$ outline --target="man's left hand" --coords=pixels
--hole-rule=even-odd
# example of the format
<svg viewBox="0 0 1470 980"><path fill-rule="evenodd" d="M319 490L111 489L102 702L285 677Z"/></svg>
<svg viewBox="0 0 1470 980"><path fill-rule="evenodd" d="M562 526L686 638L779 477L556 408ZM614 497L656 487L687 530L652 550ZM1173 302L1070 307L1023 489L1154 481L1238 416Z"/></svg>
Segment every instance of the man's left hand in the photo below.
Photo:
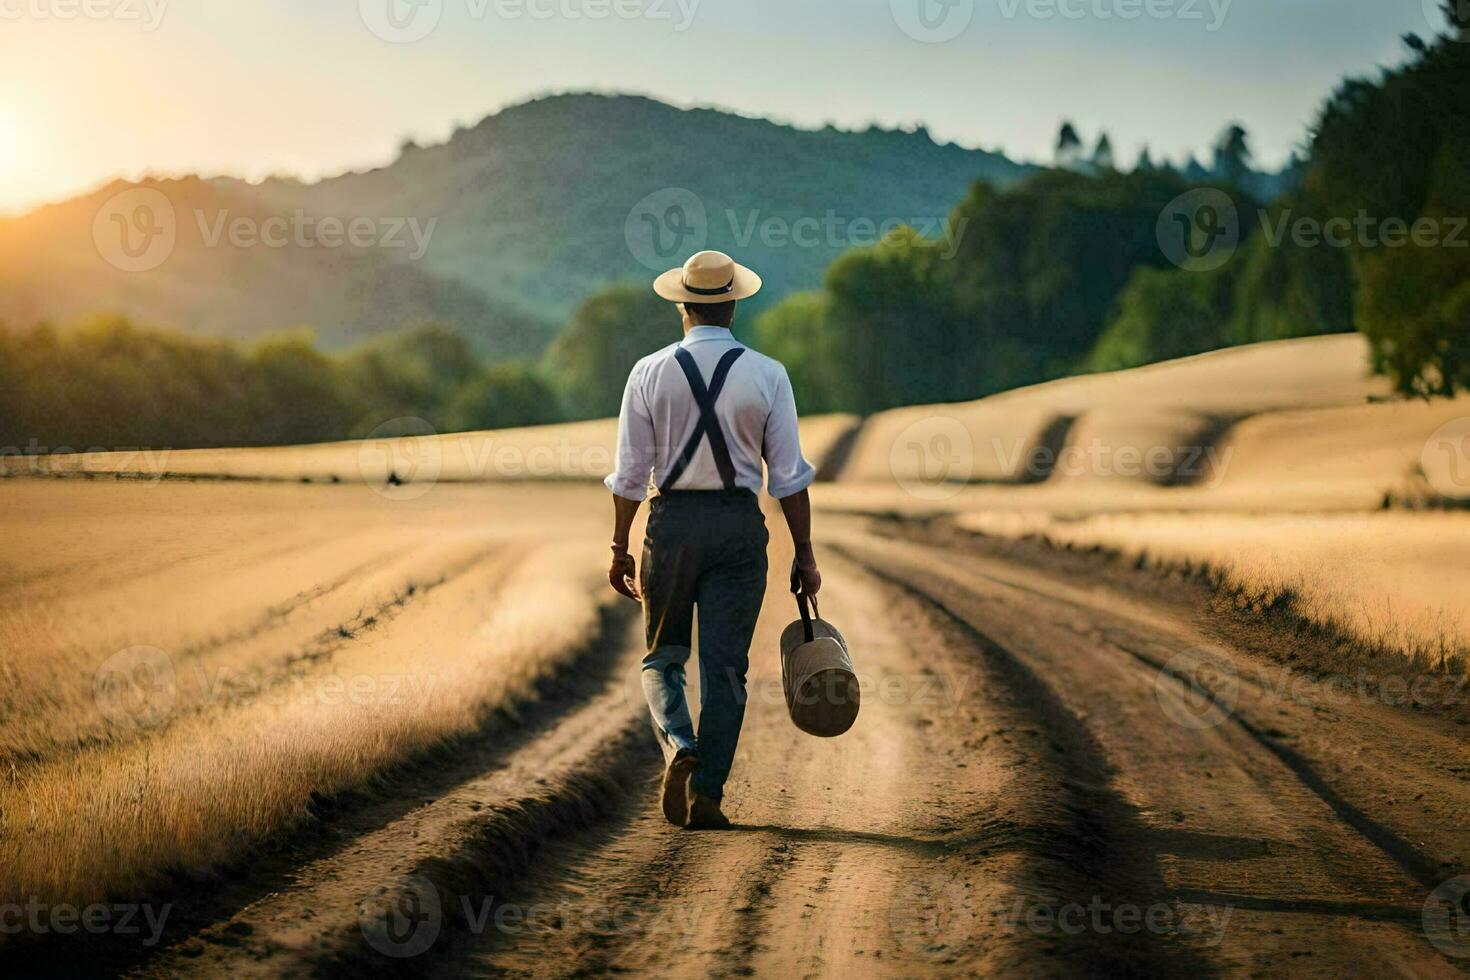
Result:
<svg viewBox="0 0 1470 980"><path fill-rule="evenodd" d="M636 602L641 602L641 595L637 585L636 562L630 553L614 554L609 574L609 582L614 590L627 598Z"/></svg>

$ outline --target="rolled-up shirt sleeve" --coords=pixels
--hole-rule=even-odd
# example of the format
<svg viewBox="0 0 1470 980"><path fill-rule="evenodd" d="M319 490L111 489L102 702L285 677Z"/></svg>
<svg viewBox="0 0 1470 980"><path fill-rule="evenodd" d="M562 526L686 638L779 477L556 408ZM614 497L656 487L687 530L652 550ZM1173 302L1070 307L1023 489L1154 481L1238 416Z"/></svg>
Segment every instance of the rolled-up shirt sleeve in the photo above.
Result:
<svg viewBox="0 0 1470 980"><path fill-rule="evenodd" d="M620 412L616 462L616 471L605 479L605 486L614 494L625 499L641 501L647 497L650 478L655 462L655 438L653 424L642 390L640 374L636 369L630 377L625 390Z"/></svg>
<svg viewBox="0 0 1470 980"><path fill-rule="evenodd" d="M798 420L793 390L787 374L783 369L779 375L765 432L763 454L767 467L767 489L772 498L783 499L807 489L815 479L815 469L803 456L800 444Z"/></svg>

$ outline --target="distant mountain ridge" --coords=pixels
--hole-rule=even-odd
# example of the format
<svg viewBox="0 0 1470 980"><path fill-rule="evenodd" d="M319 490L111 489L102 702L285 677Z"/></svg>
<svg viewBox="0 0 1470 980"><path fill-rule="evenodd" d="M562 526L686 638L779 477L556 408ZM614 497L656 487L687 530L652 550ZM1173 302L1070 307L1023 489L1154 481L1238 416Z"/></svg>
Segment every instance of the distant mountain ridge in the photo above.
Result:
<svg viewBox="0 0 1470 980"><path fill-rule="evenodd" d="M407 144L392 165L307 184L288 178L253 184L234 178L123 181L0 224L0 323L63 321L102 310L211 335L244 338L298 325L314 326L326 347L341 347L421 319L451 323L491 357L526 356L540 351L581 300L608 283L642 279L700 246L738 252L762 271L768 286L761 305L817 284L833 258L898 223L914 223L933 233L977 178L1006 186L1036 169L991 152L935 143L926 132L806 130L711 109L681 109L643 96L556 95L512 106L432 147ZM124 269L158 230L158 212L171 212L175 237L164 260L143 272ZM135 199L154 190L166 200L144 213ZM405 224L427 233L420 258ZM363 236L343 234L357 223Z"/></svg>

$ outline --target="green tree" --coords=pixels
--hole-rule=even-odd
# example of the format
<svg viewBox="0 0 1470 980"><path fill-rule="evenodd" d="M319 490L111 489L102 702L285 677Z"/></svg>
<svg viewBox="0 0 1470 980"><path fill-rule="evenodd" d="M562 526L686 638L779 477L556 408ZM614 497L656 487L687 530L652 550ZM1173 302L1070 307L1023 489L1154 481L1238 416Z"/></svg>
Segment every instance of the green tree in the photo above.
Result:
<svg viewBox="0 0 1470 980"><path fill-rule="evenodd" d="M1214 170L1221 179L1238 186L1243 186L1251 172L1252 153L1247 130L1238 123L1232 123L1223 130L1216 141L1215 149Z"/></svg>
<svg viewBox="0 0 1470 980"><path fill-rule="evenodd" d="M1170 271L1140 266L1119 298L1119 312L1104 332L1086 366L1093 371L1112 371L1203 352L1221 347L1230 313L1231 283L1228 274Z"/></svg>
<svg viewBox="0 0 1470 980"><path fill-rule="evenodd" d="M309 330L266 337L255 349L251 358L255 376L250 402L255 419L253 436L246 442L261 445L284 445L328 441L343 438L361 410L344 383L340 367L315 347Z"/></svg>
<svg viewBox="0 0 1470 980"><path fill-rule="evenodd" d="M1176 175L1159 172L1091 176L1055 171L1041 174L1002 194L978 184L950 220L959 231L956 255L949 268L968 343L977 343L984 352L981 362L973 366L972 389L985 393L1066 375L1082 366L1113 312L1119 294L1139 266L1167 266L1156 236L1156 223L1167 204L1187 188Z"/></svg>
<svg viewBox="0 0 1470 980"><path fill-rule="evenodd" d="M249 351L234 343L138 327L119 317L102 317L63 329L44 325L21 331L0 331L0 447L159 448L271 445L341 440L357 435L410 411L440 428L513 426L558 421L555 393L525 365L509 364L486 371L466 357L461 341L437 328L418 328L341 359L321 353L308 330L270 336Z"/></svg>
<svg viewBox="0 0 1470 980"><path fill-rule="evenodd" d="M467 380L448 398L443 411L446 426L449 431L466 431L511 428L549 424L559 421L561 416L557 396L552 387L527 364L512 362L495 366Z"/></svg>
<svg viewBox="0 0 1470 980"><path fill-rule="evenodd" d="M1273 244L1267 235L1257 235L1223 272L1234 275L1235 283L1230 323L1219 339L1221 345L1250 343L1354 330L1353 302L1354 278L1349 257L1343 249L1332 247L1301 247L1289 233ZM1278 204L1268 212L1266 222L1284 230L1284 222L1322 216L1310 204L1299 199Z"/></svg>
<svg viewBox="0 0 1470 980"><path fill-rule="evenodd" d="M760 316L755 326L755 343L761 351L783 363L792 382L799 411L806 413L830 412L847 407L851 395L844 382L844 354L841 335L829 318L829 296L819 291L794 294Z"/></svg>
<svg viewBox="0 0 1470 980"><path fill-rule="evenodd" d="M1470 276L1470 248L1447 247L1443 240L1470 211L1470 118L1463 107L1470 104L1470 46L1444 35L1431 44L1411 44L1411 57L1402 67L1385 73L1380 80L1351 79L1343 84L1324 108L1316 125L1306 183L1328 213L1350 218L1364 214L1379 223L1379 239L1390 220L1435 231L1434 240L1412 236L1395 247L1359 240L1350 254L1358 285L1355 306L1358 324L1370 341L1376 366L1406 395L1448 395L1470 388L1470 305L1465 298ZM1447 33L1470 39L1464 5L1446 5Z"/></svg>
<svg viewBox="0 0 1470 980"><path fill-rule="evenodd" d="M369 430L381 423L397 417L422 417L438 428L446 427L447 419L439 417L440 407L446 396L478 375L480 366L470 346L463 336L449 327L435 324L424 324L400 333L386 335L351 353L343 365L346 383L355 390L355 396L362 404L371 406L370 417L358 421Z"/></svg>
<svg viewBox="0 0 1470 980"><path fill-rule="evenodd" d="M1083 144L1081 138L1072 122L1068 120L1064 120L1060 128L1054 154L1056 166L1063 169L1069 169L1075 167L1080 160L1083 149Z"/></svg>
<svg viewBox="0 0 1470 980"><path fill-rule="evenodd" d="M659 298L647 285L622 285L605 289L582 303L564 332L554 342L547 355L548 375L554 379L569 417L575 420L617 416L628 375L638 360L680 339L680 314L675 306Z"/></svg>
<svg viewBox="0 0 1470 980"><path fill-rule="evenodd" d="M906 227L895 232L873 247L851 251L834 263L825 278L829 305L824 323L841 334L841 385L833 406L866 413L917 402L954 400L971 395L977 388L974 367L984 355L984 338L964 324L954 305L951 275L942 243L926 239Z"/></svg>

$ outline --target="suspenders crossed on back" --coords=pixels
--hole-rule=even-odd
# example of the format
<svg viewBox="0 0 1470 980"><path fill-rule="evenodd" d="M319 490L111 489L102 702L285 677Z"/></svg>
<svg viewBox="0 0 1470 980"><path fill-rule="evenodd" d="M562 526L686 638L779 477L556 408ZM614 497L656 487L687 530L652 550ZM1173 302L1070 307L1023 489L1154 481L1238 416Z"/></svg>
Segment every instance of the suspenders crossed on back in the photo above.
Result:
<svg viewBox="0 0 1470 980"><path fill-rule="evenodd" d="M661 492L672 490L685 472L704 439L708 437L712 454L725 490L735 490L736 473L724 432L715 411L715 405L721 393L730 370L746 349L741 347L730 350L719 360L707 389L694 357L682 347L675 351L675 356L686 377L699 411L699 418L692 434L660 488Z"/></svg>

